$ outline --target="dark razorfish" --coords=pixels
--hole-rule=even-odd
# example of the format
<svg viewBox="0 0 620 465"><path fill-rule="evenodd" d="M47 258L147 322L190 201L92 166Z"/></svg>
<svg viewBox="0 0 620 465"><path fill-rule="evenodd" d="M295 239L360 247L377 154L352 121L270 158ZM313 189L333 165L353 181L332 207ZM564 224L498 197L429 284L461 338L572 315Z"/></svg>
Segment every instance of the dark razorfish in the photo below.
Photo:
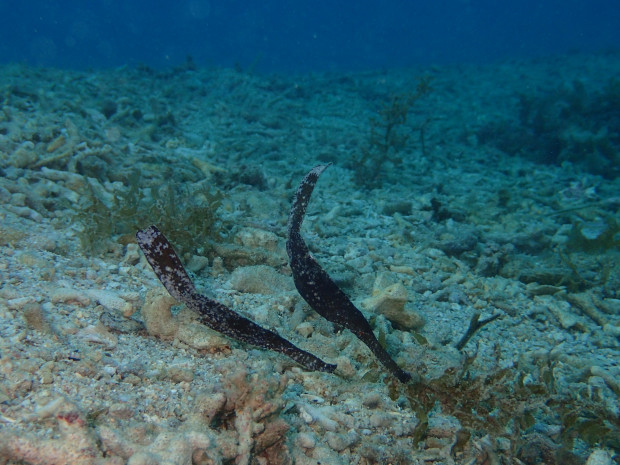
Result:
<svg viewBox="0 0 620 465"><path fill-rule="evenodd" d="M286 245L295 285L299 293L314 310L329 321L348 329L358 338L367 345L384 366L389 369L403 384L411 380L411 375L400 368L380 344L374 335L371 327L363 315L311 255L301 235L300 231L309 201L317 181L322 172L330 165L315 166L302 180L296 192L289 216L288 227L288 239Z"/></svg>
<svg viewBox="0 0 620 465"><path fill-rule="evenodd" d="M326 363L311 354L300 349L274 332L265 329L218 302L198 293L194 285L169 241L154 225L137 232L136 236L138 244L156 275L172 297L182 302L189 308L196 311L199 315L199 321L214 330L239 341L284 354L309 370L315 371L334 372L336 365Z"/></svg>

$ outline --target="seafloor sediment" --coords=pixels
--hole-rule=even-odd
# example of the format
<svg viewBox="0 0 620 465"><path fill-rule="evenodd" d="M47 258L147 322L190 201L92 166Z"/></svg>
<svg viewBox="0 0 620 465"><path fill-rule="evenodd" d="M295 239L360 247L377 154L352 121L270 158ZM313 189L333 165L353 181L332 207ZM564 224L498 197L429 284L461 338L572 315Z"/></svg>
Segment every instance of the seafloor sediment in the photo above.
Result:
<svg viewBox="0 0 620 465"><path fill-rule="evenodd" d="M85 72L8 66L0 67L0 464L521 464L611 464L619 448L620 338L620 56L610 53L481 66L440 67L342 74L262 76L241 70L197 69L191 64L162 72L144 67ZM360 308L395 361L415 378L405 386L392 377L357 338L315 314L295 291L285 249L287 215L296 186L307 171L319 162L333 162L316 187L302 231L313 255ZM197 316L168 296L135 244L134 232L154 223L170 238L200 291L327 362L337 364L335 374L307 372L283 355L234 342L196 323ZM465 340L468 328L474 321L487 322Z"/></svg>

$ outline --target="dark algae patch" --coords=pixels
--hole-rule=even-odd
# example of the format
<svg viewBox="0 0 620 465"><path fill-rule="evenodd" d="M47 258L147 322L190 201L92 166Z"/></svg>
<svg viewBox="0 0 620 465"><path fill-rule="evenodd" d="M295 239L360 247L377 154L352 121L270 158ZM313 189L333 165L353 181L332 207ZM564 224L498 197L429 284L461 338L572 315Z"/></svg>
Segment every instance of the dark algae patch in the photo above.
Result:
<svg viewBox="0 0 620 465"><path fill-rule="evenodd" d="M591 89L582 81L576 80L571 84L559 86L544 92L522 93L518 95L518 108L516 118L516 125L508 121L491 123L479 130L478 137L481 142L493 145L508 154L522 156L541 163L560 164L567 161L573 163L588 172L610 179L620 176L620 79L612 78L600 89Z"/></svg>
<svg viewBox="0 0 620 465"><path fill-rule="evenodd" d="M368 141L361 149L359 154L352 163L354 178L359 185L367 189L379 187L385 182L389 170L383 165L389 162L398 167L402 165L404 154L402 153L409 142L411 130L407 125L408 117L412 108L418 100L432 92L431 84L432 76L425 76L418 79L415 90L400 94L391 95L388 100L382 103L376 117L371 119L370 123L371 129ZM427 119L419 128L419 137L422 151L426 156L424 130L431 119Z"/></svg>
<svg viewBox="0 0 620 465"><path fill-rule="evenodd" d="M440 377L433 379L424 379L403 386L394 382L388 383L389 396L394 400L404 399L419 421L413 436L416 443L426 439L429 428L429 417L438 409L457 418L462 428L456 436L467 440L489 434L496 438L510 438L511 449L504 452L504 458L510 457L520 459L518 463L555 465L574 464L583 464L584 460L578 453L584 444L590 447L603 447L620 451L620 419L585 392L559 393L556 389L556 379L554 373L557 362L540 360L534 366L499 368L488 373L475 375L470 368L477 354L463 358L462 366L448 369ZM457 458L460 453L458 440L451 451Z"/></svg>

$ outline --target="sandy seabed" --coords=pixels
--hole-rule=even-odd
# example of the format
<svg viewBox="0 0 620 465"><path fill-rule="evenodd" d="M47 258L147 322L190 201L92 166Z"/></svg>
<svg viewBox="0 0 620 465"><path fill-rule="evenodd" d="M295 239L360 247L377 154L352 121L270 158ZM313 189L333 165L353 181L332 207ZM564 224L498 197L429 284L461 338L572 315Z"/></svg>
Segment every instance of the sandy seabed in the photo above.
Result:
<svg viewBox="0 0 620 465"><path fill-rule="evenodd" d="M140 68L82 72L3 65L0 74L0 464L559 464L612 464L620 445L619 396L620 278L620 172L620 55L569 55L485 66L440 67L342 74L262 76L237 70L184 67L163 71ZM314 313L295 291L285 250L287 218L294 189L305 173L319 162L333 163L317 184L302 231L312 253L367 317L380 341L414 380L405 386L392 377L349 331L341 330ZM282 355L232 341L198 324L195 315L168 296L136 246L133 234L153 222L170 237L200 291L339 368L333 374L309 372ZM487 323L457 348L475 318ZM428 76L429 92L415 94Z"/></svg>

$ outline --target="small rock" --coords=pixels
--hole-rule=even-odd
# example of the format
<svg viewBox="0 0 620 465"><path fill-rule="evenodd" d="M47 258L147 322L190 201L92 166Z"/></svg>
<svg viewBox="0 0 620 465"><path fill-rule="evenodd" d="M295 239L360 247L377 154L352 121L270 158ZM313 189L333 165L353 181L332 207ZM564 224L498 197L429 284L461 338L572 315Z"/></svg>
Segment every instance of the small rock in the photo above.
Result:
<svg viewBox="0 0 620 465"><path fill-rule="evenodd" d="M436 246L449 256L459 256L468 251L473 250L479 243L477 232L473 231L459 231L456 235L448 234L448 238L443 238Z"/></svg>
<svg viewBox="0 0 620 465"><path fill-rule="evenodd" d="M0 187L0 202L3 203L9 203L11 197L11 193L5 187L1 186Z"/></svg>
<svg viewBox="0 0 620 465"><path fill-rule="evenodd" d="M210 435L210 431L167 431L163 430L150 444L141 447L132 455L126 463L129 465L164 465L191 464L195 452L200 449L204 453L199 456L202 463L222 463L217 450L213 446L214 440Z"/></svg>
<svg viewBox="0 0 620 465"><path fill-rule="evenodd" d="M615 337L620 337L620 325L614 324L605 324L603 328L604 333L611 335Z"/></svg>
<svg viewBox="0 0 620 465"><path fill-rule="evenodd" d="M332 408L327 406L323 407L318 407L308 404L301 405L298 405L300 416L307 424L316 423L321 426L324 430L333 432L338 429L338 422L331 417L336 413Z"/></svg>
<svg viewBox="0 0 620 465"><path fill-rule="evenodd" d="M178 302L161 289L155 289L148 292L141 312L147 331L152 335L167 340L177 340L189 346L198 350L220 351L229 349L228 341L214 331L196 321L196 314L185 307L180 310L176 316L172 315L171 308Z"/></svg>
<svg viewBox="0 0 620 465"><path fill-rule="evenodd" d="M105 345L107 349L111 350L117 347L118 341L118 336L109 332L105 326L100 321L95 325L90 325L78 331L76 334L79 338L83 339L88 342L99 343Z"/></svg>
<svg viewBox="0 0 620 465"><path fill-rule="evenodd" d="M412 205L411 201L407 200L398 200L386 204L383 208L383 214L391 216L398 214L405 216L411 215L412 211Z"/></svg>
<svg viewBox="0 0 620 465"><path fill-rule="evenodd" d="M145 303L141 310L142 317L144 321L148 333L163 339L172 339L178 330L178 321L172 317L171 307L177 303L176 300L160 289L153 289L148 292L146 296Z"/></svg>
<svg viewBox="0 0 620 465"><path fill-rule="evenodd" d="M142 383L142 382L141 378L131 373L126 376L122 378L123 382L134 385L138 385Z"/></svg>
<svg viewBox="0 0 620 465"><path fill-rule="evenodd" d="M86 294L96 301L108 310L120 312L124 315L131 315L134 311L133 305L129 302L125 300L115 292L109 290L97 289L86 290Z"/></svg>
<svg viewBox="0 0 620 465"><path fill-rule="evenodd" d="M289 278L277 272L274 268L264 265L238 267L232 274L230 281L231 288L242 292L260 294L275 294L287 291L292 291L294 287L293 281Z"/></svg>
<svg viewBox="0 0 620 465"><path fill-rule="evenodd" d="M340 452L354 444L358 440L358 436L353 432L349 432L345 434L340 434L329 431L324 435L326 440L331 449L337 452Z"/></svg>
<svg viewBox="0 0 620 465"><path fill-rule="evenodd" d="M11 155L9 158L9 165L19 168L24 168L35 163L39 158L35 150L34 144L30 141L26 141L19 146Z"/></svg>
<svg viewBox="0 0 620 465"><path fill-rule="evenodd" d="M341 376L346 379L352 379L357 375L357 371L355 367L349 358L345 357L339 357L334 361L337 365L337 373Z"/></svg>
<svg viewBox="0 0 620 465"><path fill-rule="evenodd" d="M219 256L218 256L213 259L212 267L211 265L210 273L212 276L216 276L221 275L226 273L226 268L225 268L223 259Z"/></svg>
<svg viewBox="0 0 620 465"><path fill-rule="evenodd" d="M235 237L235 242L239 243L245 247L253 249L259 247L269 251L274 252L277 250L279 239L277 235L271 232L255 228L243 228Z"/></svg>
<svg viewBox="0 0 620 465"><path fill-rule="evenodd" d="M369 419L370 425L374 428L380 427L385 428L389 427L393 422L393 418L385 412L377 411L373 412Z"/></svg>
<svg viewBox="0 0 620 465"><path fill-rule="evenodd" d="M376 409L382 406L383 400L380 394L376 392L371 392L363 396L362 403L366 408Z"/></svg>
<svg viewBox="0 0 620 465"><path fill-rule="evenodd" d="M603 299L599 299L597 298L595 303L601 310L608 314L613 315L620 315L620 299L609 298Z"/></svg>
<svg viewBox="0 0 620 465"><path fill-rule="evenodd" d="M570 329L577 326L580 322L576 315L562 308L559 308L556 313L556 315L563 329Z"/></svg>
<svg viewBox="0 0 620 465"><path fill-rule="evenodd" d="M297 325L295 329L301 336L306 337L310 337L314 330L314 326L309 322L303 322L298 325Z"/></svg>
<svg viewBox="0 0 620 465"><path fill-rule="evenodd" d="M613 463L612 458L609 451L601 449L596 449L591 453L586 462L586 465L612 465Z"/></svg>
<svg viewBox="0 0 620 465"><path fill-rule="evenodd" d="M302 432L297 435L297 444L302 447L308 449L314 448L316 445L316 439L312 434Z"/></svg>
<svg viewBox="0 0 620 465"><path fill-rule="evenodd" d="M186 266L186 269L194 273L197 273L208 266L209 262L207 257L202 256L198 255L192 255L189 261Z"/></svg>
<svg viewBox="0 0 620 465"><path fill-rule="evenodd" d="M35 298L31 296L27 296L25 297L20 297L7 300L6 303L7 308L11 310L23 310L26 306L36 302Z"/></svg>
<svg viewBox="0 0 620 465"><path fill-rule="evenodd" d="M343 436L333 432L328 431L325 435L326 440L331 449L337 452L344 450L348 446Z"/></svg>
<svg viewBox="0 0 620 465"><path fill-rule="evenodd" d="M31 328L40 332L47 334L52 334L53 332L48 320L47 319L40 304L35 302L26 304L22 310L22 313L27 325Z"/></svg>
<svg viewBox="0 0 620 465"><path fill-rule="evenodd" d="M210 352L215 352L226 351L230 349L230 344L228 340L213 330L204 325L200 324L196 321L195 313L186 308L182 308L179 312L176 319L179 323L178 330L175 336L178 340L197 350L204 350Z"/></svg>
<svg viewBox="0 0 620 465"><path fill-rule="evenodd" d="M126 249L125 255L123 259L123 263L127 265L133 265L137 264L140 260L140 256L139 249L138 245L134 243L129 243L131 244L127 244Z"/></svg>
<svg viewBox="0 0 620 465"><path fill-rule="evenodd" d="M553 465L557 464L555 457L558 446L549 439L541 435L533 434L525 439L523 445L517 453L517 458L527 465L532 465L542 463Z"/></svg>
<svg viewBox="0 0 620 465"><path fill-rule="evenodd" d="M83 291L67 288L59 288L54 291L51 296L51 302L56 303L75 303L82 306L86 306L90 305L91 300Z"/></svg>
<svg viewBox="0 0 620 465"><path fill-rule="evenodd" d="M193 410L206 420L207 424L211 423L215 417L217 417L224 408L227 400L225 394L221 392L214 392L212 388L201 392L197 396L194 405Z"/></svg>
<svg viewBox="0 0 620 465"><path fill-rule="evenodd" d="M194 374L193 370L186 366L178 365L173 365L167 369L167 377L174 382L177 383L185 381L186 382L191 382L194 378Z"/></svg>
<svg viewBox="0 0 620 465"><path fill-rule="evenodd" d="M376 314L382 314L389 320L405 330L418 329L424 325L424 320L420 315L404 308L408 298L407 292L402 283L397 283L375 292L374 295L364 301L362 305L365 309L369 310Z"/></svg>
<svg viewBox="0 0 620 465"><path fill-rule="evenodd" d="M103 312L99 319L101 323L109 329L115 331L122 333L133 333L141 331L145 329L144 324L139 321L114 314L110 312Z"/></svg>
<svg viewBox="0 0 620 465"><path fill-rule="evenodd" d="M457 285L449 285L437 293L434 297L437 301L453 303L454 304L469 305L470 303L469 299L466 293Z"/></svg>
<svg viewBox="0 0 620 465"><path fill-rule="evenodd" d="M51 384L53 381L53 371L56 363L52 361L48 361L43 364L39 369L37 373L39 376L39 381L43 384Z"/></svg>
<svg viewBox="0 0 620 465"><path fill-rule="evenodd" d="M131 419L134 413L132 409L126 404L122 403L113 403L108 407L108 412L111 417L119 419Z"/></svg>

